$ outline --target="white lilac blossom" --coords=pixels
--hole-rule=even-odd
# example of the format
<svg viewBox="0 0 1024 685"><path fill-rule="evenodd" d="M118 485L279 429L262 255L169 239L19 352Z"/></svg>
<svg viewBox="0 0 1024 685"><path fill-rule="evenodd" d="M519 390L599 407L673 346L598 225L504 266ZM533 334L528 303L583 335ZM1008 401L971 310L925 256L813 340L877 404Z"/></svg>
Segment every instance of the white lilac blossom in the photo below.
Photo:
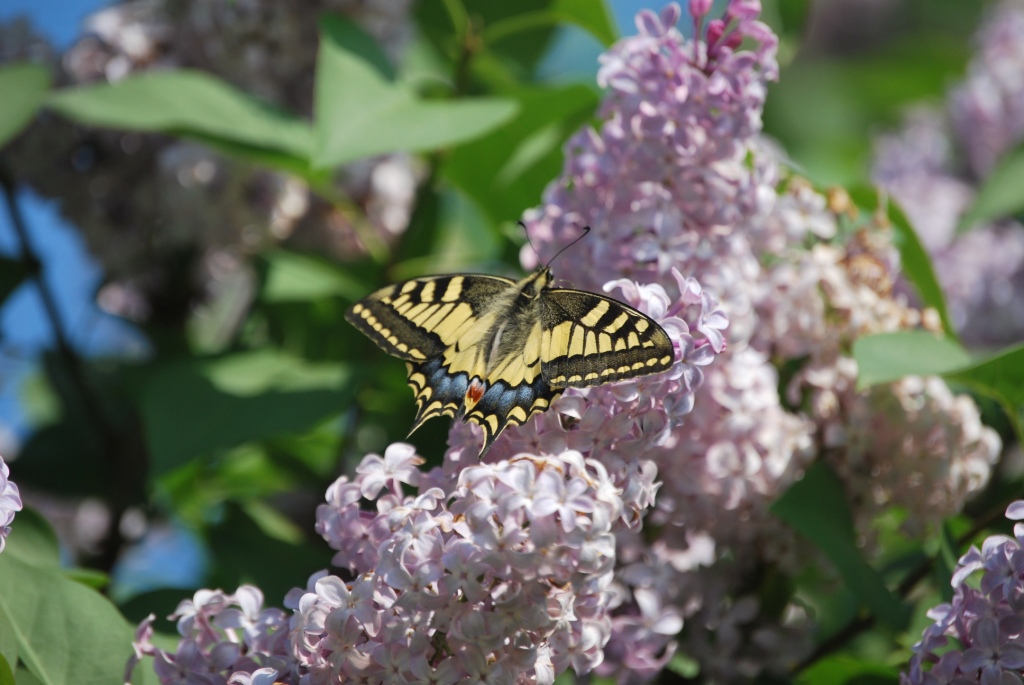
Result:
<svg viewBox="0 0 1024 685"><path fill-rule="evenodd" d="M0 456L0 553L4 549L7 537L11 532L11 526L16 512L21 511L23 506L18 487L15 483L9 480L9 467Z"/></svg>
<svg viewBox="0 0 1024 685"><path fill-rule="evenodd" d="M981 223L964 234L955 234L957 223L1001 158L1024 140L1024 1L1007 0L995 7L975 38L979 50L968 67L966 79L951 90L944 110L919 106L909 113L901 131L877 138L873 175L901 204L932 257L954 324L965 342L980 347L1010 344L1024 340L1024 300L1016 295L1024 289L1024 227L1012 220Z"/></svg>
<svg viewBox="0 0 1024 685"><path fill-rule="evenodd" d="M979 549L973 546L959 561L952 578L954 593L951 603L936 606L927 613L934 622L924 630L921 640L915 645L908 671L901 674L900 685L1020 685L1024 680L1024 553L1024 523L1015 523L1013 536L995 535L988 537ZM1018 521L1024 518L1024 501L1016 501L1006 509L1007 519Z"/></svg>

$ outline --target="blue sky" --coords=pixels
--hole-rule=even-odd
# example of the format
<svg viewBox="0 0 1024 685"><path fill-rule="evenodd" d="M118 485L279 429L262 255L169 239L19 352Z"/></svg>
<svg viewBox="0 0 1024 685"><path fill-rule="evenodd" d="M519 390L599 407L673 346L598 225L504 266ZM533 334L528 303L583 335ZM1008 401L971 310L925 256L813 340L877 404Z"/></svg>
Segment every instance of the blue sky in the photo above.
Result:
<svg viewBox="0 0 1024 685"><path fill-rule="evenodd" d="M62 220L55 203L23 190L17 200L29 231L33 249L44 265L44 278L55 296L63 324L76 348L89 356L137 352L142 340L127 323L103 314L94 303L94 294L101 278L101 271L89 258L79 233ZM27 377L36 370L39 353L53 343L52 328L43 315L38 291L32 283L25 283L7 300L0 311L0 451L9 446L10 432L22 436L26 428L21 410L22 388ZM0 4L0 21L27 14L36 29L60 49L68 47L78 34L82 20L90 13L107 5L106 0L3 0ZM19 251L6 206L0 208L0 253L16 257Z"/></svg>

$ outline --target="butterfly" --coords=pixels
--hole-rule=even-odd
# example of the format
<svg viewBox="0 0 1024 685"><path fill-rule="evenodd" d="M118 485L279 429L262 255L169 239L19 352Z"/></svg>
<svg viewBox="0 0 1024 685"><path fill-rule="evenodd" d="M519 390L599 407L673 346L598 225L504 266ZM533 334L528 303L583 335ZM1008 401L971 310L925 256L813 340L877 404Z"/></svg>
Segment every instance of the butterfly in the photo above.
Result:
<svg viewBox="0 0 1024 685"><path fill-rule="evenodd" d="M389 354L407 361L408 382L416 395L417 413L410 435L428 419L438 416L457 417L478 424L484 432L481 459L506 426L524 424L532 415L547 410L566 388L588 387L665 371L673 365L675 354L671 339L657 322L632 307L609 297L586 291L552 287L552 270L547 265L519 281L483 274L456 274L415 278L379 289L347 309L346 319Z"/></svg>

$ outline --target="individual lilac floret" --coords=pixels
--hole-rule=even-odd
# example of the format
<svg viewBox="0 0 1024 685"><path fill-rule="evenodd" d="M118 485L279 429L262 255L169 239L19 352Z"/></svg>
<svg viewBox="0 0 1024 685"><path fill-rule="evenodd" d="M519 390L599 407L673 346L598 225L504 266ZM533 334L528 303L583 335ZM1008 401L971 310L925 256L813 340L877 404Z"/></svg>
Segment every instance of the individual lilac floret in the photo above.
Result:
<svg viewBox="0 0 1024 685"><path fill-rule="evenodd" d="M976 682L985 685L1020 685L1024 680L1024 540L1024 524L1016 523L1013 537L997 535L986 538L980 550L974 546L960 559L952 580L955 591L952 603L936 606L927 615L936 622L924 631L920 642L915 645L908 671L901 674L901 685L968 685ZM1016 501L1007 508L1006 517L1012 520L1024 520L1024 501Z"/></svg>
<svg viewBox="0 0 1024 685"><path fill-rule="evenodd" d="M14 519L15 513L21 510L23 506L18 487L15 483L9 480L9 467L0 456L0 553L5 548L6 538L11 532L10 525Z"/></svg>

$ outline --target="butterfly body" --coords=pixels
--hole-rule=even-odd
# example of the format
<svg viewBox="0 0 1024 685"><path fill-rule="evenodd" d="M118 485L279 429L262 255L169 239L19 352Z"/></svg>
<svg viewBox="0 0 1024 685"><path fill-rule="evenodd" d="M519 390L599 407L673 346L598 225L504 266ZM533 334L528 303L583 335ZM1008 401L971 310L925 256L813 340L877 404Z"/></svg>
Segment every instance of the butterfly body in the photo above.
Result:
<svg viewBox="0 0 1024 685"><path fill-rule="evenodd" d="M411 433L432 416L459 416L480 425L486 436L481 456L507 425L522 425L532 415L546 410L566 387L585 387L667 370L674 362L674 348L667 334L654 320L619 301L590 292L551 287L551 270L544 268L518 281L488 275L466 274L418 278L388 286L369 295L346 311L346 318L386 352L407 361L410 384L416 394L418 410Z"/></svg>

